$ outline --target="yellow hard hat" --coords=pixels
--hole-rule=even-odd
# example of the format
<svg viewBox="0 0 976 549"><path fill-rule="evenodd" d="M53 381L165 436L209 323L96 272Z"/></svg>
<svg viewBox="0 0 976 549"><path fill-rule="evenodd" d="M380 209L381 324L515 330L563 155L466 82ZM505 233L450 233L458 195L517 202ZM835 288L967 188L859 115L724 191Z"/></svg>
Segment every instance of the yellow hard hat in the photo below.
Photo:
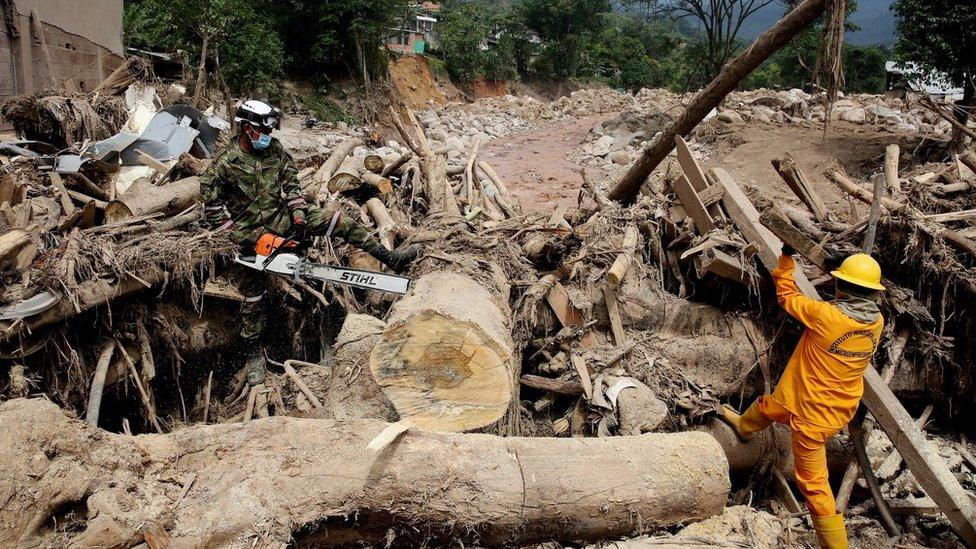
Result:
<svg viewBox="0 0 976 549"><path fill-rule="evenodd" d="M830 273L833 277L850 283L859 286L870 289L883 291L886 288L880 284L881 278L881 268L877 261L868 254L858 253L850 256L844 260L839 269L835 270Z"/></svg>

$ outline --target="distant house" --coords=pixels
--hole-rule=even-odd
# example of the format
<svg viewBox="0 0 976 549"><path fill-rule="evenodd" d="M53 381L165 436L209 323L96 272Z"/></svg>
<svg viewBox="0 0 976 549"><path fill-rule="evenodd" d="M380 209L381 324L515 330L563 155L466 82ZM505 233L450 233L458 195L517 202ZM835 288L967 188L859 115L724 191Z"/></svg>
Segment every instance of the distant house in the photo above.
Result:
<svg viewBox="0 0 976 549"><path fill-rule="evenodd" d="M70 91L89 92L123 62L122 25L122 0L0 0L2 20L0 30L0 103L12 96L36 91L45 88L63 85Z"/></svg>
<svg viewBox="0 0 976 549"><path fill-rule="evenodd" d="M963 98L963 90L948 83L948 77L940 73L933 74L925 72L913 63L900 64L893 61L887 61L885 65L886 75L886 82L885 93L886 97L902 99L911 94L926 94L938 100L952 99L959 100Z"/></svg>
<svg viewBox="0 0 976 549"><path fill-rule="evenodd" d="M440 6L434 2L423 2L413 6L410 14L396 27L391 29L391 33L386 43L390 49L405 53L425 53L429 47L436 46L436 38L435 27Z"/></svg>

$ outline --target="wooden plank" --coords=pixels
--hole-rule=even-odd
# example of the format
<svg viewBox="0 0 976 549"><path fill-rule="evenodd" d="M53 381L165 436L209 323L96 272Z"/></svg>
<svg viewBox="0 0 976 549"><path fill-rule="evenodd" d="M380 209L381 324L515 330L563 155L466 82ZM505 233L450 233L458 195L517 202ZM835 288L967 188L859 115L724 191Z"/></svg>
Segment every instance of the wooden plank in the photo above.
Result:
<svg viewBox="0 0 976 549"><path fill-rule="evenodd" d="M770 161L773 167L794 193L810 210L818 221L823 222L827 216L827 209L823 201L801 171L792 156L788 154L781 158Z"/></svg>
<svg viewBox="0 0 976 549"><path fill-rule="evenodd" d="M622 326L622 322L618 302L617 294L615 289L608 285L603 287L603 292L610 320L611 328L616 346L623 346L626 342L626 336Z"/></svg>
<svg viewBox="0 0 976 549"><path fill-rule="evenodd" d="M579 376L583 389L583 393L588 401L592 399L593 395L593 388L588 369L583 358L577 355L571 355L571 363Z"/></svg>
<svg viewBox="0 0 976 549"><path fill-rule="evenodd" d="M520 376L520 384L527 387L535 389L548 391L556 394L568 396L579 396L584 394L584 388L583 384L573 381L558 379L554 379L535 375L528 374Z"/></svg>
<svg viewBox="0 0 976 549"><path fill-rule="evenodd" d="M716 227L715 223L690 182L685 175L681 175L674 181L672 185L684 209L693 220L700 234L704 234L710 231Z"/></svg>
<svg viewBox="0 0 976 549"><path fill-rule="evenodd" d="M898 400L876 370L869 366L866 371L863 401L887 435L927 495L933 499L950 522L955 531L968 546L976 548L976 507L936 449L925 440L924 434Z"/></svg>
<svg viewBox="0 0 976 549"><path fill-rule="evenodd" d="M75 211L75 207L59 174L53 171L49 174L52 183L57 190L59 199L65 214L71 216Z"/></svg>
<svg viewBox="0 0 976 549"><path fill-rule="evenodd" d="M749 286L750 284L750 279L745 268L738 259L716 248L709 248L694 258L697 273L700 278L708 273Z"/></svg>
<svg viewBox="0 0 976 549"><path fill-rule="evenodd" d="M793 225L783 212L778 207L774 207L761 214L760 221L763 225L784 242L792 246L802 255L816 265L822 265L826 262L828 255L824 249Z"/></svg>
<svg viewBox="0 0 976 549"><path fill-rule="evenodd" d="M169 171L170 167L162 162L141 150L136 150L136 152L139 162L160 174L165 174Z"/></svg>
<svg viewBox="0 0 976 549"><path fill-rule="evenodd" d="M760 214L753 204L728 172L720 168L715 168L708 172L714 182L723 186L725 192L722 199L722 203L729 216L748 242L756 246L760 260L769 271L774 270L777 266L782 243L778 237L772 233L760 223ZM794 278L800 290L804 293L810 295L816 295L816 290L801 270L797 269L794 273Z"/></svg>
<svg viewBox="0 0 976 549"><path fill-rule="evenodd" d="M582 326L585 322L582 314L571 301L564 287L557 281L553 285L546 297L549 304L563 327L569 327ZM595 338L589 329L581 336L580 341L582 347L588 348L595 344Z"/></svg>
<svg viewBox="0 0 976 549"><path fill-rule="evenodd" d="M690 184L696 193L703 191L709 186L703 170L693 155L685 140L679 135L675 137L676 153L679 164ZM715 219L725 218L720 209L717 205L714 204L707 208L708 213Z"/></svg>
<svg viewBox="0 0 976 549"><path fill-rule="evenodd" d="M719 201L720 201L724 194L724 189L721 185L713 184L707 187L698 193L699 198L706 208Z"/></svg>
<svg viewBox="0 0 976 549"><path fill-rule="evenodd" d="M873 366L868 366L864 376L864 390L862 401L888 436L894 446L923 489L939 506L950 522L954 530L969 547L976 547L976 506L959 483L935 448L928 444L921 430L895 396L886 382ZM815 290L811 293L804 292L809 298L821 299ZM825 270L825 265L819 262L818 267Z"/></svg>

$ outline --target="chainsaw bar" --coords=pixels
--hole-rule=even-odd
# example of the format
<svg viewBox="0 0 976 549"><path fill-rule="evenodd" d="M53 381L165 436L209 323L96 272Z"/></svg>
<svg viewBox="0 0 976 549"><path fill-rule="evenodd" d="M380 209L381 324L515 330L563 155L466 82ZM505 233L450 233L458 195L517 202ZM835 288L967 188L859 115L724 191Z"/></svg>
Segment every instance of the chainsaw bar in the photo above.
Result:
<svg viewBox="0 0 976 549"><path fill-rule="evenodd" d="M288 277L309 278L347 286L402 295L409 289L410 279L406 277L370 271L307 262L295 254L287 253L280 253L271 257L257 255L252 258L237 256L235 262L254 269L277 274Z"/></svg>

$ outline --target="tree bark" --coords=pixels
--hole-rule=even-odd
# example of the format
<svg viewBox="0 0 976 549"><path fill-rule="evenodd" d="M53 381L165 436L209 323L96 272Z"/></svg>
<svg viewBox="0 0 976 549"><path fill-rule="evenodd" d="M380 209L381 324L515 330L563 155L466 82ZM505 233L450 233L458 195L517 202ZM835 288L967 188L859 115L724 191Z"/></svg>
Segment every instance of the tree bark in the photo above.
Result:
<svg viewBox="0 0 976 549"><path fill-rule="evenodd" d="M199 178L194 176L160 186L154 186L145 181L140 184L135 184L119 198L108 203L105 209L106 222L118 222L129 218L159 212L170 213L182 211L201 200Z"/></svg>
<svg viewBox="0 0 976 549"><path fill-rule="evenodd" d="M205 86L206 74L206 60L209 54L209 44L211 37L205 34L202 39L201 52L195 89L193 99L193 104L198 108L203 109L201 102Z"/></svg>
<svg viewBox="0 0 976 549"><path fill-rule="evenodd" d="M498 289L490 289L465 274L436 271L420 277L413 285L409 293L394 305L387 321L389 325L370 355L370 368L375 378L403 418L425 428L441 431L463 431L483 428L494 424L504 416L517 391L513 376L518 369L510 328L510 310Z"/></svg>
<svg viewBox="0 0 976 549"><path fill-rule="evenodd" d="M338 168L328 181L327 187L330 192L335 193L359 187L362 183L358 166L358 160L352 156L347 156L341 163Z"/></svg>
<svg viewBox="0 0 976 549"><path fill-rule="evenodd" d="M388 424L366 420L333 421L275 417L237 424L188 427L169 434L130 436L107 433L68 418L49 401L18 399L0 404L0 423L7 426L0 435L0 458L4 463L0 493L7 503L0 509L0 542L3 546L68 545L83 547L129 547L160 538L169 540L168 546L253 547L255 528L267 546L347 546L394 541L398 544L517 546L552 540L595 540L633 535L651 526L669 526L714 516L723 510L730 487L728 464L721 446L707 433L652 434L603 438L529 438L409 431L379 455L369 453L365 445ZM80 530L62 528L70 511Z"/></svg>
<svg viewBox="0 0 976 549"><path fill-rule="evenodd" d="M622 202L632 202L637 196L644 181L657 166L673 149L675 136L685 136L750 73L819 17L826 8L827 0L804 0L801 4L788 13L768 31L760 36L741 54L724 66L722 72L703 90L698 94L687 108L669 127L664 130L614 187L608 197Z"/></svg>

